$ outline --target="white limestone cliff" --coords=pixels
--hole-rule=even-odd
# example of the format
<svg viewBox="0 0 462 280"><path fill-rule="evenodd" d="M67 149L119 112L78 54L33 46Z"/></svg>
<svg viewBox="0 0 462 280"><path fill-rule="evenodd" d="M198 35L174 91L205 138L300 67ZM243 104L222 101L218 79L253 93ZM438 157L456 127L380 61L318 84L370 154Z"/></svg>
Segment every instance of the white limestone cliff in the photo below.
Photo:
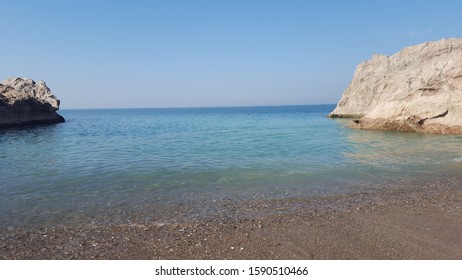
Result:
<svg viewBox="0 0 462 280"><path fill-rule="evenodd" d="M59 123L64 122L64 118L55 112L59 109L59 101L51 92L43 80L36 84L32 79L24 78L10 78L0 83L0 128L27 125L42 124Z"/></svg>
<svg viewBox="0 0 462 280"><path fill-rule="evenodd" d="M462 134L462 39L444 39L439 41L426 43L406 48L390 57L383 55L375 55L369 60L358 65L352 81L335 109L329 116L336 117L358 118L352 123L352 127L364 129L385 130L446 134Z"/></svg>

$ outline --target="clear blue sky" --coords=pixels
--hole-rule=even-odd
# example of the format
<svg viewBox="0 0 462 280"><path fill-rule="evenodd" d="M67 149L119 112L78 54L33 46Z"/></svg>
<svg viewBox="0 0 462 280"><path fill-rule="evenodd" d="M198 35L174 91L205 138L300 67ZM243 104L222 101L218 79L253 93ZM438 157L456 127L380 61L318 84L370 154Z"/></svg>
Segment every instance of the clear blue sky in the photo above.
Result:
<svg viewBox="0 0 462 280"><path fill-rule="evenodd" d="M36 80L45 80L54 93L61 99L63 108L177 107L317 104L336 103L352 78L356 65L377 53L391 55L406 46L449 37L462 37L462 1L323 1L217 0L203 1L197 0L133 1L0 1L0 80L13 76L31 77Z"/></svg>

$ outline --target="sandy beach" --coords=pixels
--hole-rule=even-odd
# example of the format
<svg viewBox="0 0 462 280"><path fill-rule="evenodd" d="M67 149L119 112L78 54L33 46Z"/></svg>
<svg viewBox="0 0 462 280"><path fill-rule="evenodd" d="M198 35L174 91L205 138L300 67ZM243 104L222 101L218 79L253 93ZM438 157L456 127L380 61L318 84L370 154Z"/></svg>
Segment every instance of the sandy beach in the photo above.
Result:
<svg viewBox="0 0 462 280"><path fill-rule="evenodd" d="M22 228L7 228L0 233L0 259L7 259L462 259L462 191L457 181L449 185L440 184L383 190L367 193L279 199L263 199L237 202L224 200L212 213L198 219L173 223L133 223L109 225L83 225L28 229Z"/></svg>

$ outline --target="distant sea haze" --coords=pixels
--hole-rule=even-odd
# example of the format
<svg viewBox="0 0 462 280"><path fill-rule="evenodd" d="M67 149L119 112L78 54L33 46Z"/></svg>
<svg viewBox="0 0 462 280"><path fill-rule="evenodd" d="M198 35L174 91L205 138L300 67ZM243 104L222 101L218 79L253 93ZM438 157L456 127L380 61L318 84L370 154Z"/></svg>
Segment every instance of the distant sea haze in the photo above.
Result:
<svg viewBox="0 0 462 280"><path fill-rule="evenodd" d="M115 222L130 219L131 214L154 207L159 210L190 203L207 207L207 202L223 199L242 200L260 197L290 197L370 191L374 189L444 180L457 177L462 164L461 136L365 131L348 129L348 120L334 120L325 117L335 105L314 106L153 109L60 110L67 122L62 124L23 129L9 129L0 132L0 177L2 181L0 188L0 226L5 227L18 225Z"/></svg>

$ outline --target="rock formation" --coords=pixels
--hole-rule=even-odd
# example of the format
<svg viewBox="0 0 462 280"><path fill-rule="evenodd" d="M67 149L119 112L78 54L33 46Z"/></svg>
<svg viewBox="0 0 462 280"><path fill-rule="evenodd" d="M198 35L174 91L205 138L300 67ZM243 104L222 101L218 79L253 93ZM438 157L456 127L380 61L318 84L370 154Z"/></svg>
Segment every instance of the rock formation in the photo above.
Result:
<svg viewBox="0 0 462 280"><path fill-rule="evenodd" d="M56 113L59 108L59 101L50 91L43 80L36 84L32 79L22 78L10 78L0 83L0 128L26 125L43 124L60 123L65 121L63 117Z"/></svg>
<svg viewBox="0 0 462 280"><path fill-rule="evenodd" d="M357 118L353 121L351 126L355 128L445 134L462 134L462 39L444 39L439 41L426 43L406 48L390 57L383 55L375 55L369 60L358 65L352 81L344 93L336 108L329 116L334 117Z"/></svg>

